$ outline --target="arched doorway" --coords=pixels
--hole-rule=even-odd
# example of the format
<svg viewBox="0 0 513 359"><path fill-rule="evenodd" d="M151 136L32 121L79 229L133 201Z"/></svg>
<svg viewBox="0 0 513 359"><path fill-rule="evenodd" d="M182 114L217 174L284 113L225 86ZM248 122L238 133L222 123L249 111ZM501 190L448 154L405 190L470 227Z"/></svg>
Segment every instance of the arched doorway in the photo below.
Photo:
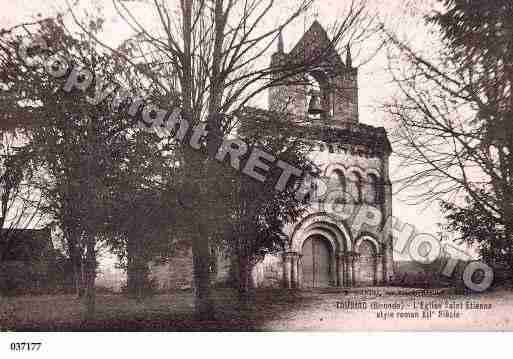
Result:
<svg viewBox="0 0 513 359"><path fill-rule="evenodd" d="M292 234L290 246L285 253L283 271L286 288L314 288L334 286L343 286L346 282L351 285L349 272L353 269L348 265L349 257L344 255L352 251L352 244L350 234L342 221L326 212L322 212L308 215L297 225Z"/></svg>
<svg viewBox="0 0 513 359"><path fill-rule="evenodd" d="M377 252L374 243L368 240L364 239L358 245L357 249L359 256L357 261L356 276L356 281L357 285L362 286L372 286L376 284L377 278L377 262L376 258Z"/></svg>
<svg viewBox="0 0 513 359"><path fill-rule="evenodd" d="M319 235L312 235L303 243L301 264L302 272L302 286L305 288L319 288L328 287L331 285L332 271L331 265L332 261L332 254L330 250L330 244L326 239Z"/></svg>

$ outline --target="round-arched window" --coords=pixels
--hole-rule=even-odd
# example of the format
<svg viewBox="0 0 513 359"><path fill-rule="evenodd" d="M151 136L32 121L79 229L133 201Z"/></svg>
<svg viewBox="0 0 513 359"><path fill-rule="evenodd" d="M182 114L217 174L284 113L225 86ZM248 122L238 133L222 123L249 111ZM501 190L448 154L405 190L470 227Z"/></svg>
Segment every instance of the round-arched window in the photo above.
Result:
<svg viewBox="0 0 513 359"><path fill-rule="evenodd" d="M357 172L356 171L352 171L350 175L350 185L351 187L349 191L351 195L356 203L361 203L362 201L362 179L361 175Z"/></svg>
<svg viewBox="0 0 513 359"><path fill-rule="evenodd" d="M335 169L330 176L329 181L329 183L328 192L332 193L336 192L338 193L342 192L344 194L343 198L338 198L338 202L343 203L345 203L347 199L346 192L347 189L346 178L343 172L339 169Z"/></svg>
<svg viewBox="0 0 513 359"><path fill-rule="evenodd" d="M367 179L368 183L367 194L366 199L368 204L378 204L380 196L379 195L378 182L378 178L377 176L373 174L369 174Z"/></svg>

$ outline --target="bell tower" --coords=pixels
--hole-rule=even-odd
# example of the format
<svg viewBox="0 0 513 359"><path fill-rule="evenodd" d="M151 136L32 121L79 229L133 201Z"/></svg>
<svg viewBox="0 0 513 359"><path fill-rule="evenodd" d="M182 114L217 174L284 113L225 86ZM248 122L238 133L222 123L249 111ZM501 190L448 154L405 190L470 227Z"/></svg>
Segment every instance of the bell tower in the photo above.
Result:
<svg viewBox="0 0 513 359"><path fill-rule="evenodd" d="M282 33L279 34L277 52L272 55L270 67L276 69L272 76L274 83L269 92L269 107L270 111L286 112L309 121L319 121L334 126L346 123L358 123L358 70L352 67L352 61L350 47L346 48L346 59L344 63L325 30L318 21L315 21L309 29L289 53L285 53L285 45Z"/></svg>

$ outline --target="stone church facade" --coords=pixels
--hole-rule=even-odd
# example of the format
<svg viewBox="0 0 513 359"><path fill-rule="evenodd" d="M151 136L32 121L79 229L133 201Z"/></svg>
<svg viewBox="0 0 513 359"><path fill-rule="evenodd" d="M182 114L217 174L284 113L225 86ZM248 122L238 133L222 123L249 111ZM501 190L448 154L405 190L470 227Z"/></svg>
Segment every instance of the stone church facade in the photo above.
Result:
<svg viewBox="0 0 513 359"><path fill-rule="evenodd" d="M358 70L353 68L349 48L344 62L339 54L331 47L328 35L319 23L315 22L288 54L284 50L284 41L280 35L277 52L271 57L272 66L287 68L286 64L294 64L295 60L316 59L316 67L307 73L275 74L275 78L280 84L269 91L269 111L287 113L293 119L304 119L299 125L310 134L313 150L310 157L320 170L325 185L313 184L315 189L307 212L298 222L284 227L289 240L283 253L267 256L253 268L252 277L254 287L316 288L331 287L373 286L384 284L393 277L393 245L383 238L383 232L378 230L392 214L391 186L389 176L389 159L391 148L384 128L377 128L359 123L358 107ZM360 205L372 206L380 212L383 223L375 228L354 226L351 217L344 219L336 213L336 206L320 194L320 187L324 187L324 193L343 193L343 203L351 203L356 209ZM166 288L190 287L192 279L192 259L190 249L184 249L183 253L171 262L159 277L166 282ZM219 258L213 278L213 282L227 282L232 272L229 261ZM315 95L318 115L309 116L308 110Z"/></svg>

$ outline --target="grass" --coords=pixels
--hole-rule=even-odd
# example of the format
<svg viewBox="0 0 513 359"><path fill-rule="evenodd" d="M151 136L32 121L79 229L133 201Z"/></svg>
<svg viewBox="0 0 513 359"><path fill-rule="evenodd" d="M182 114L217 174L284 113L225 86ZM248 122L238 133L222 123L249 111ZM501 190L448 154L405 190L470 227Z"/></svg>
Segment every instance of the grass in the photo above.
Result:
<svg viewBox="0 0 513 359"><path fill-rule="evenodd" d="M95 321L83 322L83 306L73 295L57 295L25 296L0 298L0 329L20 331L153 331L198 331L221 330L226 331L259 330L259 323L269 317L274 318L290 304L300 305L300 299L295 294L280 290L274 291L260 291L248 304L241 304L235 291L224 289L214 291L215 320L208 322L199 322L194 319L193 294L189 291L184 291L150 297L141 302L114 294L97 294ZM265 311L258 310L265 307Z"/></svg>
<svg viewBox="0 0 513 359"><path fill-rule="evenodd" d="M248 304L242 304L238 301L236 292L228 289L214 290L215 320L204 322L194 320L193 296L191 292L178 292L150 297L141 302L129 299L121 295L109 294L98 294L97 299L97 310L94 321L82 322L83 308L80 302L70 295L22 296L18 297L0 298L0 330L11 331L232 331L335 330L347 331L378 330L476 330L480 329L499 330L513 330L513 291L504 289L480 295L464 296L446 292L442 295L424 298L426 300L475 300L485 303L493 303L495 309L486 313L468 313L460 320L402 321L386 321L376 319L376 312L343 310L335 308L337 301L349 298L360 300L376 300L376 297L364 296L357 291L363 288L348 290L338 289L307 291L263 290L256 291ZM395 301L410 303L412 298L396 294L399 288L379 288L383 295L379 300L388 302Z"/></svg>

